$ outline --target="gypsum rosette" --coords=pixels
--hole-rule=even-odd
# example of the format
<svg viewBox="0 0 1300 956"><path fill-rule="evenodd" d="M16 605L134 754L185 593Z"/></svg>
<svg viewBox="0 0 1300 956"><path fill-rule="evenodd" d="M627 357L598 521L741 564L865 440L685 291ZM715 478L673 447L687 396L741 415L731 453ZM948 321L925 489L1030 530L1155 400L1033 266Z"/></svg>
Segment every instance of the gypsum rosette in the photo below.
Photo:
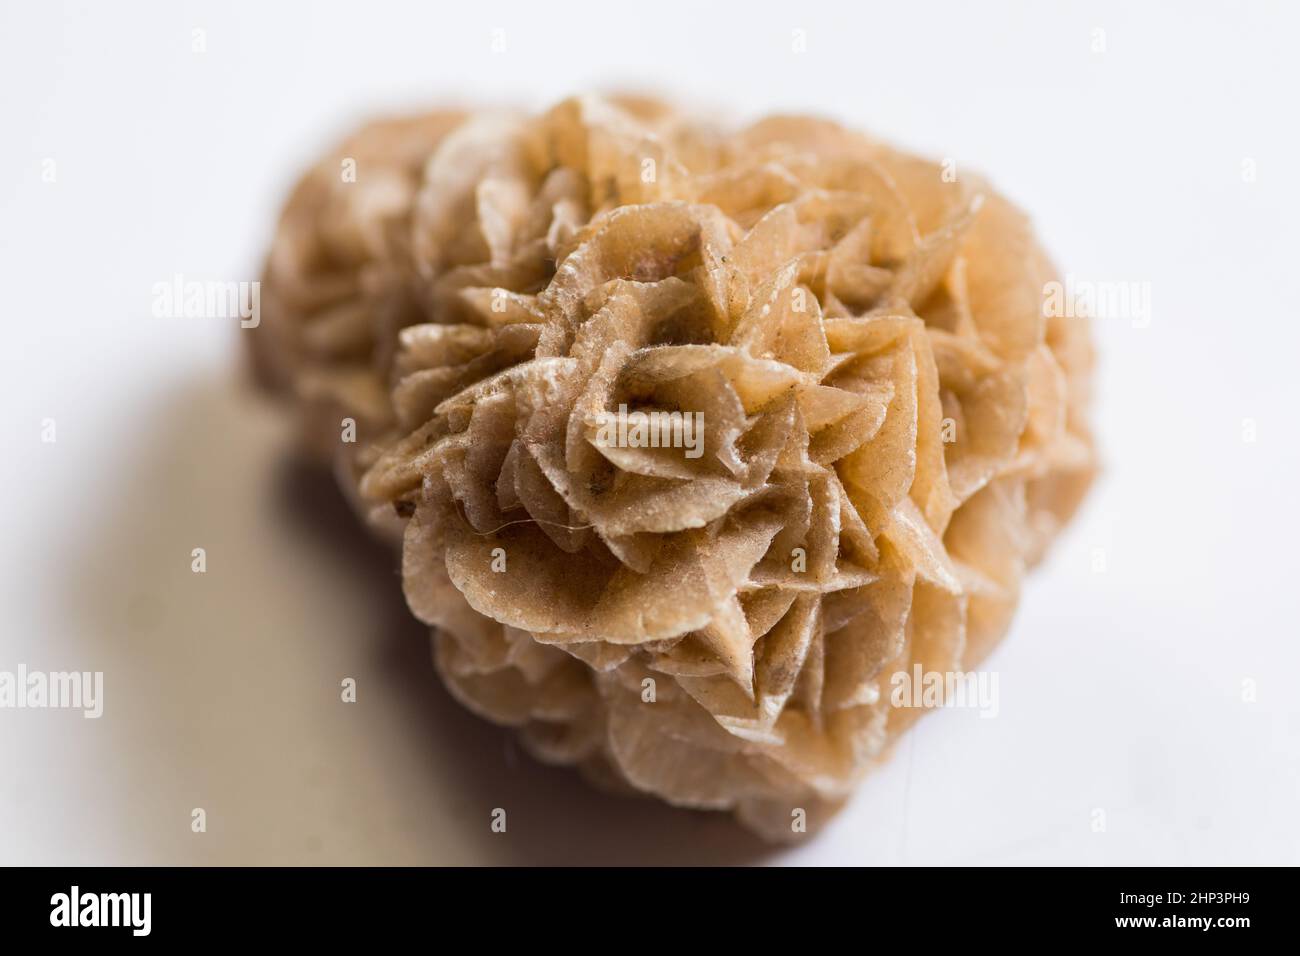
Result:
<svg viewBox="0 0 1300 956"><path fill-rule="evenodd" d="M306 175L285 209L265 273L262 325L251 335L261 377L296 403L312 446L334 457L343 486L376 530L400 535L404 591L412 612L432 626L435 663L454 695L477 714L514 728L534 755L686 807L734 810L745 824L772 839L790 838L797 808L815 828L919 713L890 705L890 677L899 671L970 671L1007 631L1024 573L1079 504L1095 472L1086 409L1093 351L1081 319L1044 316L1043 289L1056 275L1021 214L985 185L817 119L781 116L735 131L695 122L652 100L568 99L542 116L438 114L366 127ZM660 413L702 425L696 448L610 439L612 418ZM356 422L358 441L340 441L342 419Z"/></svg>

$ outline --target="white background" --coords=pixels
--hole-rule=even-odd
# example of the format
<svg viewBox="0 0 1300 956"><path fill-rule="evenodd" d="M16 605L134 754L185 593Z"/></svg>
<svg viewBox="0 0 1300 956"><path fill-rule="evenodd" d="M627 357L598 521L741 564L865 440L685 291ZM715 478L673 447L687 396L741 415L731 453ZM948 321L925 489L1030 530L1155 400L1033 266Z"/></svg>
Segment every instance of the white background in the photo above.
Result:
<svg viewBox="0 0 1300 956"><path fill-rule="evenodd" d="M0 430L0 668L104 670L106 715L0 709L0 862L415 863L429 862L1300 863L1300 601L1297 597L1297 176L1295 6L1263 3L581 3L296 3L66 4L4 0L0 24L0 264L3 282ZM452 702L431 672L423 629L406 615L391 557L365 540L328 483L287 463L288 424L245 388L233 322L151 318L151 287L178 272L192 279L256 279L279 204L303 164L371 112L449 102L545 105L574 91L623 87L662 91L738 120L777 110L827 113L904 146L981 171L1030 212L1062 269L1082 280L1149 282L1152 322L1100 321L1096 419L1107 471L1076 522L1030 581L1010 636L988 664L1000 673L1000 716L953 710L927 716L826 831L796 850L766 851L724 818L595 793L568 771L539 767ZM343 676L359 680L357 704L338 701ZM190 573L191 548L207 548L208 573ZM508 833L489 832L492 808L508 809ZM190 832L192 808L207 810L207 833ZM56 419L57 442L40 442L44 418ZM206 53L191 52L193 29L206 30ZM506 52L490 52L493 29L505 29ZM792 53L793 30L806 30L807 53Z"/></svg>

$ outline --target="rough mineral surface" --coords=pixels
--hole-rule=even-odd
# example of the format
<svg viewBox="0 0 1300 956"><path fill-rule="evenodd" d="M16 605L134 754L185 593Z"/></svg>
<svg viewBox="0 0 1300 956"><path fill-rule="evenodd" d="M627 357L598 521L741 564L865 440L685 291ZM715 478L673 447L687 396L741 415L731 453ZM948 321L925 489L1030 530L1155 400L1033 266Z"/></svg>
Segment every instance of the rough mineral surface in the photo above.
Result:
<svg viewBox="0 0 1300 956"><path fill-rule="evenodd" d="M457 698L488 719L515 727L534 754L684 806L735 810L743 822L773 839L790 838L793 810L820 824L919 712L890 706L890 677L898 671L970 671L1008 629L1023 575L1082 499L1095 467L1085 408L1093 353L1081 320L1043 315L1044 286L1056 277L1022 215L981 181L896 151L824 120L773 117L738 131L696 123L651 100L579 98L539 116L439 114L368 126L307 174L284 211L263 282L263 324L250 335L262 379L295 400L313 445L335 457L343 484L376 528L401 533L404 592L413 612L432 626L436 665ZM656 411L702 415L702 451L646 446L606 428L615 418Z"/></svg>

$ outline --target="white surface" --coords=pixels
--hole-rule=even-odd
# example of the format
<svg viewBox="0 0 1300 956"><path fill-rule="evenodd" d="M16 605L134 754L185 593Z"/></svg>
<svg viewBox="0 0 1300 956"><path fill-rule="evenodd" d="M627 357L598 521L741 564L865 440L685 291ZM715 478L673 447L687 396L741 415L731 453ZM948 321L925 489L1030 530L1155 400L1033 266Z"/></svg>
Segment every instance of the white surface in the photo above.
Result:
<svg viewBox="0 0 1300 956"><path fill-rule="evenodd" d="M381 4L158 3L109 6L5 1L0 19L0 264L4 293L0 668L105 670L106 715L0 710L0 862L429 862L1300 863L1300 600L1293 582L1298 525L1296 245L1296 8L1283 4L751 4L579 4L564 18L549 4ZM724 820L596 794L566 771L540 768L512 750L505 735L462 712L437 685L384 554L368 546L328 487L284 465L286 424L240 389L231 322L151 318L151 286L171 278L252 279L284 193L303 163L369 111L450 100L545 104L573 91L614 85L666 90L744 117L781 109L826 112L903 145L982 170L1030 212L1063 268L1084 280L1150 282L1152 324L1101 321L1097 421L1108 470L1074 526L1030 582L1011 635L989 664L1001 674L998 719L956 710L928 716L827 831L798 849L767 854ZM338 702L341 677L358 678L359 703ZM507 835L488 831L493 807L509 810ZM207 548L208 574L189 572L191 548ZM191 808L207 810L208 833L190 833ZM40 443L42 419L57 420L57 443ZM792 30L807 30L808 52L791 53ZM191 53L192 29L206 30L207 53ZM493 28L505 29L506 53L489 51ZM45 158L56 160L57 182L42 182ZM1243 418L1256 421L1257 441L1243 442ZM1245 679L1258 683L1255 703L1241 700ZM1106 53L1093 53L1094 29L1105 30Z"/></svg>

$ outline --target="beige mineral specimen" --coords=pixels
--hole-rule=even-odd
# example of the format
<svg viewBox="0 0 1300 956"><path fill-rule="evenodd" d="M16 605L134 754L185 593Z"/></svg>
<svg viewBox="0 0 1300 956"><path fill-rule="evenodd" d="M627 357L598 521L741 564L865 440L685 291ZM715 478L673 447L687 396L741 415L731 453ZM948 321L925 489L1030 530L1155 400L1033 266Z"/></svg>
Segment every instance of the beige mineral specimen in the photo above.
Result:
<svg viewBox="0 0 1300 956"><path fill-rule="evenodd" d="M261 377L301 408L311 446L335 456L345 488L376 528L401 533L404 592L414 614L432 626L436 665L453 693L477 714L516 728L533 754L687 807L727 809L768 838L787 839L802 808L812 828L824 820L918 713L890 705L890 677L899 671L970 671L1007 631L1023 575L1080 502L1095 470L1086 412L1093 351L1083 319L1044 316L1044 287L1056 277L1023 216L989 187L819 119L777 116L736 131L701 123L649 99L569 99L540 116L443 113L368 126L305 175L284 212L265 272L262 326L249 332ZM646 441L645 422L674 422L673 441ZM342 419L356 421L357 442L340 441Z"/></svg>

